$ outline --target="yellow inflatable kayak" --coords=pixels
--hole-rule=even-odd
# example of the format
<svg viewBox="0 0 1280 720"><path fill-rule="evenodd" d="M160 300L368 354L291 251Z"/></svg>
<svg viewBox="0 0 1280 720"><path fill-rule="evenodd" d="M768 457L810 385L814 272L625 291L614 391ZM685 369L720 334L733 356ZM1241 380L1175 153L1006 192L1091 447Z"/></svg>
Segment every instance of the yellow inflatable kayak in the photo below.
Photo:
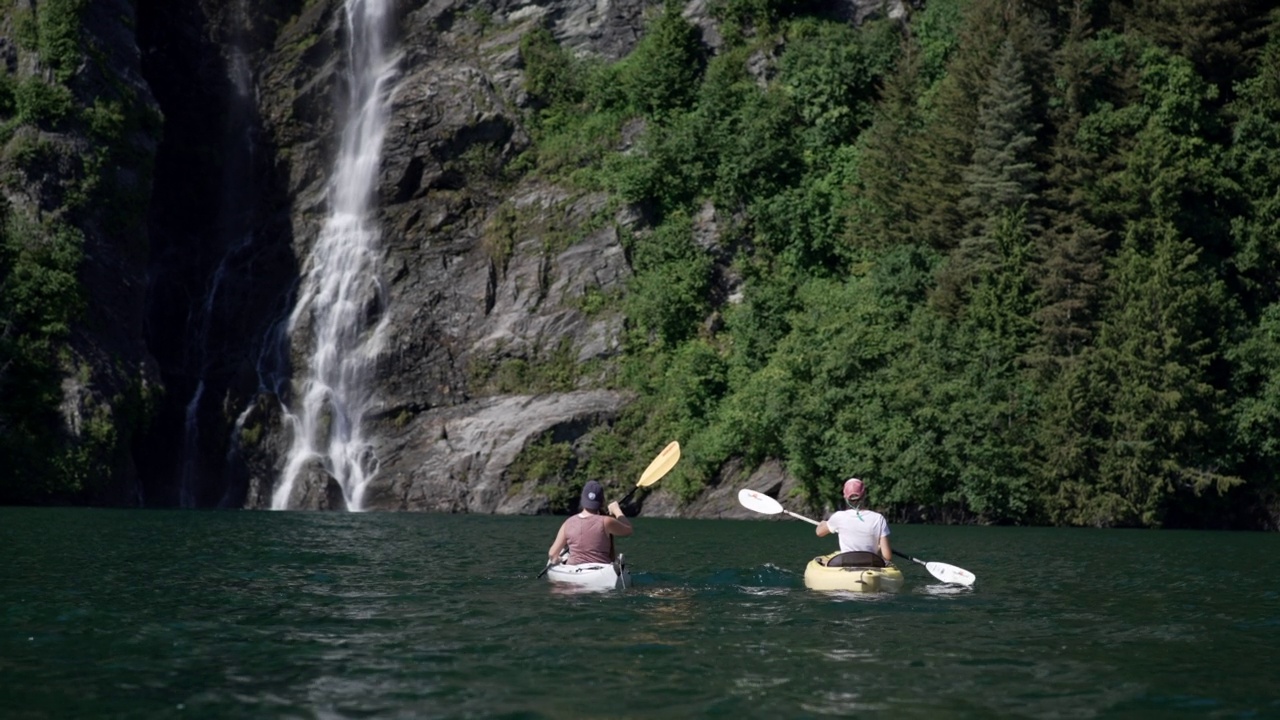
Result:
<svg viewBox="0 0 1280 720"><path fill-rule="evenodd" d="M827 561L841 553L832 553L812 559L805 568L804 581L807 588L818 590L839 590L855 592L896 592L904 585L904 576L896 566L890 565L886 567L827 567Z"/></svg>

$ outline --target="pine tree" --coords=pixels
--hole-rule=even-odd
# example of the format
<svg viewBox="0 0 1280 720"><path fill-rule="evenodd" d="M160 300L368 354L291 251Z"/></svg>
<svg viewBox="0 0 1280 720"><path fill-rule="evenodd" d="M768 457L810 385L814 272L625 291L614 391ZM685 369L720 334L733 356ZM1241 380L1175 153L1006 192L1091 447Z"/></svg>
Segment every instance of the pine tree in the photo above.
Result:
<svg viewBox="0 0 1280 720"><path fill-rule="evenodd" d="M1078 144L1077 136L1084 118L1096 100L1094 86L1104 69L1091 42L1091 18L1082 0L1076 0L1070 16L1070 25L1063 42L1054 55L1057 116L1052 118L1056 128L1045 192L1047 231L1039 236L1036 259L1041 306L1034 313L1040 328L1041 341L1030 362L1048 373L1056 372L1057 366L1080 353L1093 337L1097 299L1103 274L1102 258L1107 233L1090 219L1086 189L1096 182L1096 160Z"/></svg>
<svg viewBox="0 0 1280 720"><path fill-rule="evenodd" d="M935 300L945 311L955 314L967 300L968 289L981 278L994 271L1001 259L999 228L1016 216L1022 232L1032 233L1038 230L1037 223L1030 219L1040 176L1033 159L1038 126L1032 120L1032 95L1017 52L1009 40L1001 44L1000 54L986 92L980 99L972 159L962 174L965 194L958 204L958 209L966 219L967 235L950 257L940 278Z"/></svg>
<svg viewBox="0 0 1280 720"><path fill-rule="evenodd" d="M1234 142L1228 158L1232 176L1240 183L1245 206L1232 222L1233 250L1231 260L1248 313L1254 317L1264 308L1280 299L1280 289L1274 280L1280 275L1280 245L1276 239L1276 227L1280 225L1280 36L1267 47L1255 76L1240 84L1238 99L1228 108L1234 120L1233 134Z"/></svg>
<svg viewBox="0 0 1280 720"><path fill-rule="evenodd" d="M1223 288L1201 264L1201 253L1168 222L1142 221L1132 226L1114 264L1115 290L1099 338L1099 352L1095 355L1098 386L1105 388L1102 409L1104 445L1097 459L1097 478L1088 507L1077 508L1078 518L1094 524L1159 526L1178 493L1224 492L1240 480L1216 472L1209 441L1217 409L1217 391L1208 381L1208 370L1216 349L1204 326L1204 315L1222 303Z"/></svg>
<svg viewBox="0 0 1280 720"><path fill-rule="evenodd" d="M848 227L851 243L865 247L881 248L913 242L910 226L924 209L911 204L911 196L905 192L914 159L909 138L920 130L920 123L916 105L919 74L919 51L908 35L902 41L902 50L897 68L885 80L872 125L860 135L857 177L850 206Z"/></svg>

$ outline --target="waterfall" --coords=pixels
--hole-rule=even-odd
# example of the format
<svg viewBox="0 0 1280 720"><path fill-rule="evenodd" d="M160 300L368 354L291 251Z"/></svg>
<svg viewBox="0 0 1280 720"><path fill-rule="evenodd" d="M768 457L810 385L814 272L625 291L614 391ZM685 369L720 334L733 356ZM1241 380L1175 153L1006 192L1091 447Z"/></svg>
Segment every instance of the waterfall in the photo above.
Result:
<svg viewBox="0 0 1280 720"><path fill-rule="evenodd" d="M379 275L378 250L379 232L373 217L373 202L382 144L398 58L388 54L392 0L347 0L345 4L348 33L347 83L349 102L334 169L328 187L329 214L312 249L287 328L289 336L306 329L312 344L305 371L292 402L295 407L284 409L294 437L285 468L272 497L272 509L286 509L299 474L310 464L318 461L341 487L348 509L360 510L364 488L376 470L376 459L363 435L362 420L373 404L368 381L381 348L386 321L384 285Z"/></svg>
<svg viewBox="0 0 1280 720"><path fill-rule="evenodd" d="M196 508L196 497L195 488L199 432L198 427L198 409L205 387L204 380L201 376L191 399L186 406L184 414L184 435L179 492L179 506L183 508Z"/></svg>

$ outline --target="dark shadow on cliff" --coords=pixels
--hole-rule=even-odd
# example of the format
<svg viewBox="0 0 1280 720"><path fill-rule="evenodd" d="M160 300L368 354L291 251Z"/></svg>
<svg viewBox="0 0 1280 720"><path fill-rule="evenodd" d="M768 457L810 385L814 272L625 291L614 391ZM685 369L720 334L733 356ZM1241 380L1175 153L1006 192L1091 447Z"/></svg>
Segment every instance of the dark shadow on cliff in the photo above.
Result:
<svg viewBox="0 0 1280 720"><path fill-rule="evenodd" d="M254 3L246 10L190 0L138 0L138 35L143 72L164 114L164 131L155 167L155 185L148 221L150 252L146 330L147 346L159 363L165 387L154 423L133 446L142 486L142 500L147 506L240 507L247 491L243 472L228 472L229 437L237 415L257 392L263 358L275 356L272 328L288 310L299 270L293 251L285 179L276 172L275 149L264 135L257 108L256 71L273 42L279 20L297 11L302 1Z"/></svg>

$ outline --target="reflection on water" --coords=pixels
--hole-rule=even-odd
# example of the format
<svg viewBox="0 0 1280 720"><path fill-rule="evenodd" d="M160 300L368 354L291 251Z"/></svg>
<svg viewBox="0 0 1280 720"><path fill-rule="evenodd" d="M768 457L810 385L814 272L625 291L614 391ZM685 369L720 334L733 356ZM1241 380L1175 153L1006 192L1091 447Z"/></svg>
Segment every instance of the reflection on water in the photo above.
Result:
<svg viewBox="0 0 1280 720"><path fill-rule="evenodd" d="M933 596L950 596L967 595L974 592L976 587L934 582L929 584L921 585L915 588L909 588L910 591L917 594Z"/></svg>

